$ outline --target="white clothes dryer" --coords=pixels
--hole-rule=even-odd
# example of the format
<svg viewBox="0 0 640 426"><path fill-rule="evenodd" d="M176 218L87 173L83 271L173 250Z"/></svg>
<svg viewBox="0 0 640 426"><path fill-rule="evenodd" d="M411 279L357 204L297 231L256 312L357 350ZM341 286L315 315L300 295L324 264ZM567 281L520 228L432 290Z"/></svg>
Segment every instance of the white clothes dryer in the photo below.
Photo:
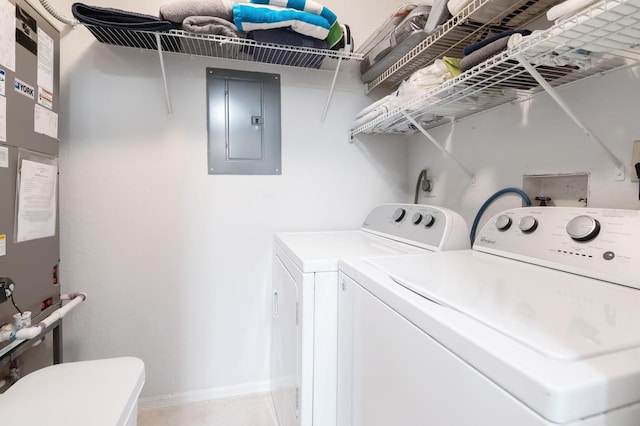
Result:
<svg viewBox="0 0 640 426"><path fill-rule="evenodd" d="M520 426L581 425L631 426L640 424L640 211L539 207L509 210L491 219L480 233L472 250L412 256L341 260L339 306L338 426L438 425L473 426L515 425Z"/></svg>
<svg viewBox="0 0 640 426"><path fill-rule="evenodd" d="M379 256L421 254L469 248L468 228L463 218L452 210L422 205L386 204L377 207L370 212L359 231L279 233L275 235L273 262L273 304L271 369L272 397L280 426L331 426L336 424L338 260L345 256Z"/></svg>

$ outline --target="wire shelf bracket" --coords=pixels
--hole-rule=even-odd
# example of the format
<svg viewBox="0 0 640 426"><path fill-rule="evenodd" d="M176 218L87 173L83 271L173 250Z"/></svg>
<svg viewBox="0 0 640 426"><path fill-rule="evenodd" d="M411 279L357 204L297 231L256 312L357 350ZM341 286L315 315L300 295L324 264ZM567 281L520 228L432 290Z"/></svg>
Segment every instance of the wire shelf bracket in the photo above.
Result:
<svg viewBox="0 0 640 426"><path fill-rule="evenodd" d="M163 52L161 42L160 33L155 33L160 64L164 86L166 103L167 104L168 118L171 119L173 118L173 114L172 109L169 93L165 67L164 62Z"/></svg>
<svg viewBox="0 0 640 426"><path fill-rule="evenodd" d="M466 167L452 154L445 148L426 130L412 117L404 111L401 111L401 114L419 130L427 139L439 149L449 158L453 160L465 173L471 180L471 184L475 184L475 174Z"/></svg>
<svg viewBox="0 0 640 426"><path fill-rule="evenodd" d="M624 163L619 159L615 155L597 135L584 123L580 119L573 111L564 99L560 95L540 74L532 65L519 54L514 57L539 84L582 131L604 151L615 168L615 173L616 181L623 181L625 178L625 170Z"/></svg>
<svg viewBox="0 0 640 426"><path fill-rule="evenodd" d="M362 61L364 56L359 53L346 50L335 50L261 42L246 38L207 34L199 34L176 30L164 32L147 31L82 24L99 42L108 45L158 52L165 92L168 114L171 119L173 115L164 58L166 53L238 61L248 63L252 62L264 64L271 64L290 68L317 69L334 71L333 79L322 117L323 122L330 105L341 64L346 60Z"/></svg>

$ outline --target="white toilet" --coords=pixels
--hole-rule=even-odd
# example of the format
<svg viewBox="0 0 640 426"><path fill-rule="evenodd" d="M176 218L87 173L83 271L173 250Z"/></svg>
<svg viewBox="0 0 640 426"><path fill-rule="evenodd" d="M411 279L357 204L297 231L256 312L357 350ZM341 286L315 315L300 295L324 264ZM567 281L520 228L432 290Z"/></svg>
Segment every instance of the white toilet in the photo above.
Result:
<svg viewBox="0 0 640 426"><path fill-rule="evenodd" d="M100 360L66 363L43 368L27 375L18 381L3 394L0 394L0 424L12 425L35 426L39 425L56 426L135 426L137 422L137 401L145 380L144 362L134 356Z"/></svg>

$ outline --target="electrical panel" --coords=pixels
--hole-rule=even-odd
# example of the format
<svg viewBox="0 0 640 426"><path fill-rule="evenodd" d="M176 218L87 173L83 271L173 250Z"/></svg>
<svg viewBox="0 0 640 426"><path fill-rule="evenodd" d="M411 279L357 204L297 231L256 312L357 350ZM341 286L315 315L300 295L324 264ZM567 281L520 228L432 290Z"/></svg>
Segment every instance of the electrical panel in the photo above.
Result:
<svg viewBox="0 0 640 426"><path fill-rule="evenodd" d="M24 0L0 0L0 293L0 326L12 324L18 311L30 311L33 325L60 306L60 288L57 275L60 254L59 245L58 185L58 114L60 110L59 57L60 39L58 30ZM4 341L0 346L0 354L9 343Z"/></svg>
<svg viewBox="0 0 640 426"><path fill-rule="evenodd" d="M272 74L211 68L207 68L207 111L208 133L208 158L209 174L272 175L281 175L281 124L280 75Z"/></svg>

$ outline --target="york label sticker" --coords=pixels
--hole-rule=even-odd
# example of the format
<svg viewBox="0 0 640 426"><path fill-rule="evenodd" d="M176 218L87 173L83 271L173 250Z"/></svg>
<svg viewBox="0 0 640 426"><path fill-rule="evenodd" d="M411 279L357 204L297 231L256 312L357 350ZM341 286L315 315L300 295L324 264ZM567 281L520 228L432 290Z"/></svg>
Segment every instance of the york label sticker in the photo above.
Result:
<svg viewBox="0 0 640 426"><path fill-rule="evenodd" d="M16 91L30 98L31 99L35 99L35 88L27 84L16 78L15 81L14 87L15 91Z"/></svg>
<svg viewBox="0 0 640 426"><path fill-rule="evenodd" d="M6 235L4 234L2 235L0 235L0 256L5 256L6 254Z"/></svg>
<svg viewBox="0 0 640 426"><path fill-rule="evenodd" d="M0 95L5 96L6 96L5 90L6 74L4 70L0 69Z"/></svg>

